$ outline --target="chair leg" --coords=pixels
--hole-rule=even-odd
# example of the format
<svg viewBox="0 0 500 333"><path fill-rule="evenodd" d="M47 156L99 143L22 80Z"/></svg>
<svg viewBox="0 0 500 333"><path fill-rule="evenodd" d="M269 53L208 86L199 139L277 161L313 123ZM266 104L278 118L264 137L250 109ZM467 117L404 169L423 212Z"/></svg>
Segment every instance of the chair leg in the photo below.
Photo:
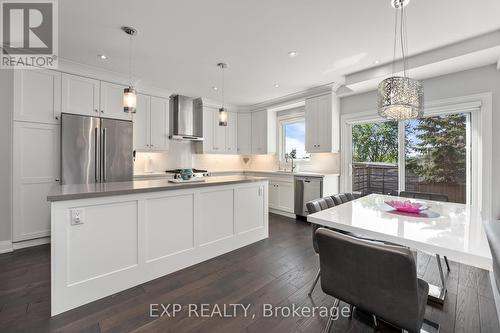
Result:
<svg viewBox="0 0 500 333"><path fill-rule="evenodd" d="M330 330L335 319L334 314L335 316L335 312L331 314L331 315L328 319L327 325L326 326L321 333L329 333ZM338 312L339 300L337 299L335 299L333 306L336 310L334 310Z"/></svg>
<svg viewBox="0 0 500 333"><path fill-rule="evenodd" d="M377 317L374 315L372 315L374 327L377 331L378 328L378 324Z"/></svg>
<svg viewBox="0 0 500 333"><path fill-rule="evenodd" d="M311 296L318 281L320 277L320 269L318 269L318 271L311 287L308 293L308 296Z"/></svg>
<svg viewBox="0 0 500 333"><path fill-rule="evenodd" d="M450 268L447 256L444 256L445 263L447 267L447 271L449 272L451 271Z"/></svg>

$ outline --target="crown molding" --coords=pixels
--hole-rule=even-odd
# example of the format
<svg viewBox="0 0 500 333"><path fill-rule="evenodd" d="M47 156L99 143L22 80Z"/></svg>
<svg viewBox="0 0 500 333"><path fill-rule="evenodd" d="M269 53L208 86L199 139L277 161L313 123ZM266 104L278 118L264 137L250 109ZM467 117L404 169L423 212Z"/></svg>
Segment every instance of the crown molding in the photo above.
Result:
<svg viewBox="0 0 500 333"><path fill-rule="evenodd" d="M238 107L240 111L254 111L271 109L279 109L287 105L300 103L304 99L329 93L336 93L338 89L342 86L340 83L332 82L327 84L310 88L305 90L272 99L252 105L242 106Z"/></svg>

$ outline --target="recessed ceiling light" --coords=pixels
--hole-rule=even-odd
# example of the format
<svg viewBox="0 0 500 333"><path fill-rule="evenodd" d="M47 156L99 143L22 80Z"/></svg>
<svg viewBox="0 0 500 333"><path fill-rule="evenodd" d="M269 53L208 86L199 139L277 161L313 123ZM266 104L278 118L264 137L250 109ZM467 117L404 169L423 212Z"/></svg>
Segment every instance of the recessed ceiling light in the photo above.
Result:
<svg viewBox="0 0 500 333"><path fill-rule="evenodd" d="M379 60L375 60L374 63L376 65L380 63L380 61Z"/></svg>
<svg viewBox="0 0 500 333"><path fill-rule="evenodd" d="M97 57L101 60L106 60L109 58L104 54L98 54Z"/></svg>
<svg viewBox="0 0 500 333"><path fill-rule="evenodd" d="M276 88L279 88L280 86L280 85L276 83L277 84L274 84L275 89Z"/></svg>
<svg viewBox="0 0 500 333"><path fill-rule="evenodd" d="M290 57L294 57L297 56L297 52L295 51L289 51L288 54Z"/></svg>
<svg viewBox="0 0 500 333"><path fill-rule="evenodd" d="M213 85L212 90L217 91L218 89L218 87L214 86Z"/></svg>

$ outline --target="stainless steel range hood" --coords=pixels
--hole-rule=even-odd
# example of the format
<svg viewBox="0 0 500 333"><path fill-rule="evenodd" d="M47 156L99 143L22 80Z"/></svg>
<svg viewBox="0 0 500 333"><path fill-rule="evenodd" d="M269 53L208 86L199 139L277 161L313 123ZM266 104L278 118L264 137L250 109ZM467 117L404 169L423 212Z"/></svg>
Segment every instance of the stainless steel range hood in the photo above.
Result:
<svg viewBox="0 0 500 333"><path fill-rule="evenodd" d="M194 98L178 95L172 95L170 98L170 138L176 140L203 141L203 103L201 98Z"/></svg>

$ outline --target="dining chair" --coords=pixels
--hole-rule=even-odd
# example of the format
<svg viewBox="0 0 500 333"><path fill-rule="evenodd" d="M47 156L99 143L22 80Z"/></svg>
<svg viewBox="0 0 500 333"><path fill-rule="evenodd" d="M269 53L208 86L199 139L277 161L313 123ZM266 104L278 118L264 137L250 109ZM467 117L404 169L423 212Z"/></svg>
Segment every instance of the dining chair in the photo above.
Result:
<svg viewBox="0 0 500 333"><path fill-rule="evenodd" d="M353 193L344 193L341 194L330 196L310 201L306 203L306 207L309 214L313 214L320 211L339 205L345 202L353 200L360 195ZM312 236L313 248L318 255L319 250L315 233L320 226L311 222L312 230ZM373 239L367 238L347 231L330 228L330 230L362 239L373 241L378 241ZM313 281L313 283L308 293L309 296L311 296L320 277L321 271L319 268L318 271Z"/></svg>
<svg viewBox="0 0 500 333"><path fill-rule="evenodd" d="M401 191L400 193L399 191L399 196L408 198L412 198L419 199L436 201L447 202L449 201L449 196L445 193L435 193L427 192L407 191Z"/></svg>
<svg viewBox="0 0 500 333"><path fill-rule="evenodd" d="M407 247L384 244L360 239L323 228L317 228L316 235L319 251L322 289L325 293L335 298L334 306L338 308L339 300L346 302L365 312L372 314L377 329L379 319L410 332L419 332L423 325L429 287L428 283L418 278L415 259L411 250ZM328 333L333 323L335 316L328 319L324 332ZM426 327L438 328L437 324L426 322Z"/></svg>

